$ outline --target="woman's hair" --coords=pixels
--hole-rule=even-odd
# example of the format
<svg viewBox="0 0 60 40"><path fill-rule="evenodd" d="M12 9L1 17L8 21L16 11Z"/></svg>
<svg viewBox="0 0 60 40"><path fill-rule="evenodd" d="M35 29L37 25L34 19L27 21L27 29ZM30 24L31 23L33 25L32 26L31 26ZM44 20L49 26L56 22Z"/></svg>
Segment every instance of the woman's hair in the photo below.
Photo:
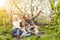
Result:
<svg viewBox="0 0 60 40"><path fill-rule="evenodd" d="M19 18L19 16L17 15L13 15L13 21L17 21Z"/></svg>

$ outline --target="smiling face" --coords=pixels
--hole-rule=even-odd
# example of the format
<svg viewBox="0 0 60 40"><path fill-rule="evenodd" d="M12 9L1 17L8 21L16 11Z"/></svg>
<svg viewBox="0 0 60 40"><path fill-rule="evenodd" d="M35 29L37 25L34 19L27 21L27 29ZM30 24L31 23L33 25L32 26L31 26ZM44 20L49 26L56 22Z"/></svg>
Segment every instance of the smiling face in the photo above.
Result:
<svg viewBox="0 0 60 40"><path fill-rule="evenodd" d="M13 15L13 21L18 21L19 20L19 16L17 15Z"/></svg>
<svg viewBox="0 0 60 40"><path fill-rule="evenodd" d="M29 20L30 17L28 15L24 15L23 17L25 20Z"/></svg>
<svg viewBox="0 0 60 40"><path fill-rule="evenodd" d="M21 23L20 21L20 27L25 27L25 24L23 20Z"/></svg>
<svg viewBox="0 0 60 40"><path fill-rule="evenodd" d="M26 23L22 22L22 26L25 26L25 24Z"/></svg>

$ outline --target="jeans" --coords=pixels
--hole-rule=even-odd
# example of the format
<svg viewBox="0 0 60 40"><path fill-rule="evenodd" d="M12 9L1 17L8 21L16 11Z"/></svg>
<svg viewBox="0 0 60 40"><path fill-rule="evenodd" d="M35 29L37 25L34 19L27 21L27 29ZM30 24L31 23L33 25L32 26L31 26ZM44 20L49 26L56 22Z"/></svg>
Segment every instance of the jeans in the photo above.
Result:
<svg viewBox="0 0 60 40"><path fill-rule="evenodd" d="M32 34L29 33L27 33L23 36L30 36Z"/></svg>
<svg viewBox="0 0 60 40"><path fill-rule="evenodd" d="M22 32L20 29L17 28L12 30L13 34L13 36L20 35L22 35L24 33L23 37L24 36L30 36L31 34L27 32L27 33Z"/></svg>
<svg viewBox="0 0 60 40"><path fill-rule="evenodd" d="M12 34L13 36L20 35L23 33L20 29L17 28L12 30Z"/></svg>

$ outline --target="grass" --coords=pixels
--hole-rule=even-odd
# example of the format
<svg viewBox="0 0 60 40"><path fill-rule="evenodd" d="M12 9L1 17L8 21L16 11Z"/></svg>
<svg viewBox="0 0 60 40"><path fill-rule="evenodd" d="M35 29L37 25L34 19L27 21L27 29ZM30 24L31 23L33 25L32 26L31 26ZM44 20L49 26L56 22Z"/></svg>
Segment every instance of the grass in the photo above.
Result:
<svg viewBox="0 0 60 40"><path fill-rule="evenodd" d="M41 37L37 37L33 35L29 37L22 37L21 40L55 40L57 39L53 36L49 34L45 34L43 35L39 36ZM15 39L17 38L12 38L12 40L15 40L13 39L17 40Z"/></svg>
<svg viewBox="0 0 60 40"><path fill-rule="evenodd" d="M22 37L19 39L24 40L60 40L60 32L56 33L54 28L52 27L54 26L40 26L39 30L42 31L46 32L45 33L41 35L39 36L41 37L38 37L34 35L32 35L28 37ZM0 29L0 40L16 40L16 37L13 38L11 34L12 26L7 27L9 26L3 26L5 27L1 26ZM52 28L53 28L53 29L52 30Z"/></svg>

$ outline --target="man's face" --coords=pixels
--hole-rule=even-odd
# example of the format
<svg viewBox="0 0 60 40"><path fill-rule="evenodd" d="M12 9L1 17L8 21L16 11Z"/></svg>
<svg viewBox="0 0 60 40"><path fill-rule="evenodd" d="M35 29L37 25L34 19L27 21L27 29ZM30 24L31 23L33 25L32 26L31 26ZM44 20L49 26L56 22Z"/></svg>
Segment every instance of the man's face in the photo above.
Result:
<svg viewBox="0 0 60 40"><path fill-rule="evenodd" d="M24 19L26 20L30 19L29 18L26 14Z"/></svg>

